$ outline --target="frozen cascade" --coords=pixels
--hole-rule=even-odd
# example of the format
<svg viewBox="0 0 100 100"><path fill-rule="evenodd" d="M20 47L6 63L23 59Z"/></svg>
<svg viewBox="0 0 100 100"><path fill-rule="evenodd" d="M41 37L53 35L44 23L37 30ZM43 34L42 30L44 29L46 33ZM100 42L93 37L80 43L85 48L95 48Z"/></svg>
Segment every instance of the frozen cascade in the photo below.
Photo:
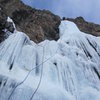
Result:
<svg viewBox="0 0 100 100"><path fill-rule="evenodd" d="M60 39L57 41L52 41L46 40L38 44L36 44L28 38L28 36L21 32L16 31L15 34L10 35L5 41L0 44L0 100L32 100L45 100L99 100L100 98L100 44L100 37L95 37L91 35L89 35L79 31L79 30L75 24L69 21L62 21L60 27L59 25L60 33ZM41 82L38 89L33 98L32 97L32 96L38 85L40 81L40 76L41 78Z"/></svg>

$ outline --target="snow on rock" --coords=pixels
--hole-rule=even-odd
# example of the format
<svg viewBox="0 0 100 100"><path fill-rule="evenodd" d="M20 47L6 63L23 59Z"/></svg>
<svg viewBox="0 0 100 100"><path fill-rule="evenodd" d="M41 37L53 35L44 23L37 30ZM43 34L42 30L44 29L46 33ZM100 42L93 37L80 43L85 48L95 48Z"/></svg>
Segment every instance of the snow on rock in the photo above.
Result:
<svg viewBox="0 0 100 100"><path fill-rule="evenodd" d="M4 30L4 31L6 34L5 33L5 38L7 38L11 35L17 32L15 25L13 21L9 16L7 19L7 22L5 26L6 26Z"/></svg>
<svg viewBox="0 0 100 100"><path fill-rule="evenodd" d="M15 29L16 32L16 28L15 25L13 21L9 16L7 19L7 22L9 22L13 23L13 25Z"/></svg>
<svg viewBox="0 0 100 100"><path fill-rule="evenodd" d="M100 38L80 32L76 25L74 23L67 21L62 21L60 27L59 25L60 31L60 39L57 41L52 41L46 40L38 44L36 44L28 38L28 36L21 32L16 31L16 34L13 34L8 37L1 45L0 43L0 100L54 100L99 100L100 98L99 93L100 95L100 66L99 68L100 62ZM32 99L33 94L36 89L37 89L37 90ZM40 84L38 90L37 88L39 83L40 81Z"/></svg>

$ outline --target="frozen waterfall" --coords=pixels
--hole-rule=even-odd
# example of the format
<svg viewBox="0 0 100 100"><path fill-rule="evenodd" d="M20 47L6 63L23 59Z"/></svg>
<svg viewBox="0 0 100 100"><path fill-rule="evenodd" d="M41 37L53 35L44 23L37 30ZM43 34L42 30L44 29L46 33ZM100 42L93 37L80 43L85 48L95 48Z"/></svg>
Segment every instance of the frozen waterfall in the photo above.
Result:
<svg viewBox="0 0 100 100"><path fill-rule="evenodd" d="M95 37L91 35L89 35L79 31L79 30L75 24L69 21L62 21L60 27L59 25L60 33L60 39L57 41L52 41L46 40L38 44L36 44L32 41L29 38L25 33L19 32L17 31L13 34L8 37L5 41L0 44L0 100L100 100L100 37Z"/></svg>

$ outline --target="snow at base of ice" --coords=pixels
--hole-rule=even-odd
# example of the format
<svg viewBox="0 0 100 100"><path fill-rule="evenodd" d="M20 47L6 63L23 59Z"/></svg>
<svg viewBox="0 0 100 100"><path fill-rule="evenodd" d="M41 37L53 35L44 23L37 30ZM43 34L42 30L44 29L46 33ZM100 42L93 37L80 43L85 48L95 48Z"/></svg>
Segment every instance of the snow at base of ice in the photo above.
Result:
<svg viewBox="0 0 100 100"><path fill-rule="evenodd" d="M36 89L38 85L40 80L41 73L42 71L42 79L39 87L33 98L33 100L100 100L100 37L96 37L80 32L76 25L74 23L67 21L62 21L60 27L59 25L60 33L60 39L57 41L52 41L46 40L38 44L36 44L32 41L29 38L25 33L20 32L16 31L15 34L10 35L5 41L0 44L0 100L31 100L32 95ZM8 17L8 21L12 21L9 19Z"/></svg>

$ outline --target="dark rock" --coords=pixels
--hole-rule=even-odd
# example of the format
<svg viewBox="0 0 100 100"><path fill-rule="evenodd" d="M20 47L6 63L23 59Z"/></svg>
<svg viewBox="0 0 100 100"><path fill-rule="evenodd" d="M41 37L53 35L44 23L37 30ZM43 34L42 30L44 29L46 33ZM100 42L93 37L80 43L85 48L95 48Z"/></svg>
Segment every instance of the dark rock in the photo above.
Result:
<svg viewBox="0 0 100 100"><path fill-rule="evenodd" d="M5 36L5 32L1 30L0 31L0 43L4 40Z"/></svg>
<svg viewBox="0 0 100 100"><path fill-rule="evenodd" d="M4 40L4 36L5 34L4 30L5 28L5 24L7 20L7 17L1 9L0 12L0 43Z"/></svg>
<svg viewBox="0 0 100 100"><path fill-rule="evenodd" d="M53 40L57 40L59 37L59 30L58 28L61 20L59 19L61 18L53 14L49 11L45 10L37 10L28 6L25 5L22 1L18 0L1 0L0 2L3 8L7 15L11 17L13 20L16 26L17 30L24 32L30 37L30 39L36 42L40 42L44 40L45 39Z"/></svg>
<svg viewBox="0 0 100 100"><path fill-rule="evenodd" d="M13 33L15 29L12 22L6 22L5 27L6 29L12 33Z"/></svg>
<svg viewBox="0 0 100 100"><path fill-rule="evenodd" d="M91 34L95 36L100 36L100 25L89 22L85 21L83 17L78 17L74 19L72 18L65 18L65 20L68 20L73 22L77 25L80 30L81 31L86 33Z"/></svg>
<svg viewBox="0 0 100 100"><path fill-rule="evenodd" d="M7 20L7 17L5 13L1 10L0 11L0 30L6 29L5 28L5 24Z"/></svg>
<svg viewBox="0 0 100 100"><path fill-rule="evenodd" d="M14 31L14 27L12 22L7 22L7 20L8 16L6 15L2 9L0 9L0 44L5 38L5 34L6 34L4 30L6 29L8 31L13 33Z"/></svg>

